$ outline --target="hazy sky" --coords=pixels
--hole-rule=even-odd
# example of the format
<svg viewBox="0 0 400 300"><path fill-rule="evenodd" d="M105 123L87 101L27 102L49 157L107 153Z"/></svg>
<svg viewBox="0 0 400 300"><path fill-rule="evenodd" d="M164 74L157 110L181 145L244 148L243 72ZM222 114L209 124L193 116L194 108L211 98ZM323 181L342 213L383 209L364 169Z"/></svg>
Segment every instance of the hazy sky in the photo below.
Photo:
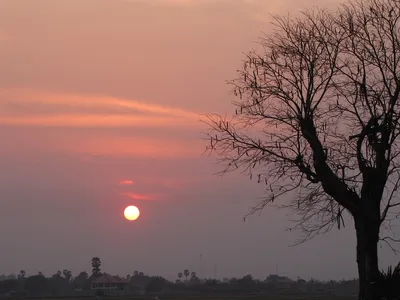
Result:
<svg viewBox="0 0 400 300"><path fill-rule="evenodd" d="M334 232L297 247L288 247L296 240L297 234L284 231L292 217L289 212L269 209L243 223L243 216L263 193L263 187L236 173L224 177L212 176L219 169L214 158L201 155L205 146L200 134L205 128L199 121L201 113L230 111L232 98L225 80L232 79L243 58L243 53L253 47L258 36L270 29L270 14L281 14L309 7L315 3L326 6L329 1L259 0L124 0L1 0L0 5L0 199L1 273L17 273L24 268L30 275L41 271L50 276L59 269L69 268L75 273L89 269L92 256L99 256L103 263L103 270L115 274L125 275L136 270L175 279L178 272L186 268L203 276L213 276L216 263L218 277L241 276L250 273L259 279L276 272L293 277L336 279L356 277L354 233L350 222L346 230ZM123 219L123 209L130 204L137 205L141 211L141 219L132 223ZM397 260L385 247L381 266ZM203 269L199 265L199 254L203 254Z"/></svg>

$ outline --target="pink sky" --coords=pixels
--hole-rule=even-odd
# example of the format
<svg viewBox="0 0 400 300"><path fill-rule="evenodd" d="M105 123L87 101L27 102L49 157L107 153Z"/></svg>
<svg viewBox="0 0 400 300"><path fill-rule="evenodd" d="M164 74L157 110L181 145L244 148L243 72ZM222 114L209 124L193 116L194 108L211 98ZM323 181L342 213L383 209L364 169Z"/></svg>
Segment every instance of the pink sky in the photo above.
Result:
<svg viewBox="0 0 400 300"><path fill-rule="evenodd" d="M90 258L99 255L107 272L123 275L139 270L173 279L179 271L188 268L199 273L198 257L202 252L205 263L202 276L212 276L213 265L218 264L218 277L251 274L260 279L275 271L278 263L280 273L293 277L348 278L356 275L355 252L352 229L333 233L296 248L288 248L297 235L283 231L289 224L290 212L269 210L245 223L241 219L263 193L263 187L235 173L222 178L213 175L218 169L213 158L202 156L205 145L201 138L204 127L199 121L201 113L230 111L232 98L225 81L233 78L243 59L243 52L250 50L261 33L270 30L271 14L284 14L317 5L333 5L335 1L247 0L28 0L3 0L0 4L0 115L0 233L2 237L2 273L17 273L21 268L32 274L40 270L49 275L59 269L70 268L75 273L89 269ZM123 208L130 204L137 205L141 210L141 218L132 224L123 220ZM385 264L393 259L388 253Z"/></svg>

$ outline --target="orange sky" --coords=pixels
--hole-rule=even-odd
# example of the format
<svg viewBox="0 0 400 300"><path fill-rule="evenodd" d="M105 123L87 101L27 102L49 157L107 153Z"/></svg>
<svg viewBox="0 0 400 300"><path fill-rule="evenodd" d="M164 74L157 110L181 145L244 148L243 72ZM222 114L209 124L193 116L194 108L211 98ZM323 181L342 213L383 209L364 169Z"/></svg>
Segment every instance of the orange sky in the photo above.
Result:
<svg viewBox="0 0 400 300"><path fill-rule="evenodd" d="M284 212L272 209L244 224L241 218L263 193L263 187L236 173L222 178L213 175L218 169L213 158L202 156L205 144L201 139L204 126L199 121L201 113L212 112L224 113L231 111L229 88L224 82L233 78L243 59L243 53L255 46L254 42L262 33L270 30L271 14L295 13L313 5L335 5L336 0L280 0L1 0L0 5L0 197L0 233L3 237L2 261L3 273L17 272L24 267L29 274L40 270L50 275L58 269L71 268L73 272L88 270L91 256L100 256L107 271L124 275L136 269L174 279L175 274L185 268L199 272L198 257L201 252L205 260L204 276L212 276L213 263L219 265L219 276L241 276L249 272L260 278L276 271L276 263L284 275L329 278L353 277L356 273L353 242L348 242L352 229L324 237L297 248L287 248L297 237L283 231L289 224ZM135 223L126 223L122 217L123 208L131 203L141 208L141 218ZM338 261L329 260L338 253L343 253Z"/></svg>

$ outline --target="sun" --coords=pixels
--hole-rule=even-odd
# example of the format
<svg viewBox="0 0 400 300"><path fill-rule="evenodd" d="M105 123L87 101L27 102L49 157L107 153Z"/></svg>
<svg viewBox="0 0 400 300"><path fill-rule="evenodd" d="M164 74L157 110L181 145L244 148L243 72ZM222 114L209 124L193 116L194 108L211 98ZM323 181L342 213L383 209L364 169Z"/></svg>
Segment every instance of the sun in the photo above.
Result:
<svg viewBox="0 0 400 300"><path fill-rule="evenodd" d="M136 220L140 216L140 212L138 208L135 206L127 206L124 211L124 215L127 220L132 221Z"/></svg>

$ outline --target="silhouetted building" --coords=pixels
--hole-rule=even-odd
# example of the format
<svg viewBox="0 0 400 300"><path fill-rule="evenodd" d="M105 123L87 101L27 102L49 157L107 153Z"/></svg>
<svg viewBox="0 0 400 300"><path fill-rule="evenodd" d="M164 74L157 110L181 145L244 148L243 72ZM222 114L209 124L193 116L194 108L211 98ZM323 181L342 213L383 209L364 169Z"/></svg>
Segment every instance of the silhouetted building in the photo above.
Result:
<svg viewBox="0 0 400 300"><path fill-rule="evenodd" d="M266 283L274 284L277 288L282 289L290 289L292 285L293 283L294 285L294 281L293 281L289 278L285 276L280 276L276 274L270 274L265 280Z"/></svg>
<svg viewBox="0 0 400 300"><path fill-rule="evenodd" d="M128 279L124 279L118 276L112 276L108 274L104 274L98 278L94 279L91 284L91 290L100 290L104 291L119 290L125 290L128 286L130 282Z"/></svg>

